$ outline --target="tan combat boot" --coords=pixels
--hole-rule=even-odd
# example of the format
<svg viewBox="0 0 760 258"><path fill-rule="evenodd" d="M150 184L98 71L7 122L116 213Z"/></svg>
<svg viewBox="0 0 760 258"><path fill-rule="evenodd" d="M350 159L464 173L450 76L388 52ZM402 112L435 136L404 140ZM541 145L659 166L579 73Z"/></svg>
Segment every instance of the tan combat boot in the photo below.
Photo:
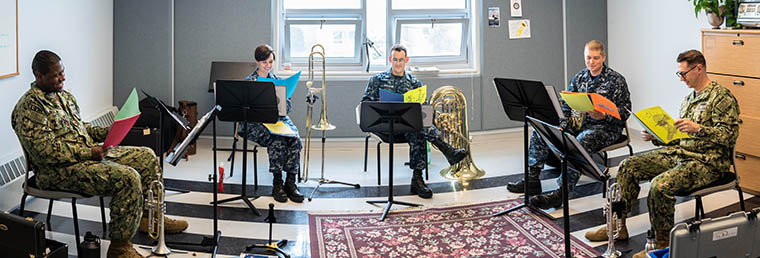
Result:
<svg viewBox="0 0 760 258"><path fill-rule="evenodd" d="M608 241L607 225L605 225L594 231L590 231L585 233L585 238L591 241ZM627 227L625 223L625 215L621 221L622 225L620 231L616 240L625 240L629 238ZM613 227L616 227L616 223L613 221Z"/></svg>
<svg viewBox="0 0 760 258"><path fill-rule="evenodd" d="M111 241L111 242L107 251L107 258L145 258L141 255L135 250L130 241Z"/></svg>
<svg viewBox="0 0 760 258"><path fill-rule="evenodd" d="M182 232L188 228L188 222L184 220L177 220L164 216L164 230L165 234L176 234ZM143 233L148 233L149 229L149 222L147 216L143 216L140 221L139 225L138 230Z"/></svg>

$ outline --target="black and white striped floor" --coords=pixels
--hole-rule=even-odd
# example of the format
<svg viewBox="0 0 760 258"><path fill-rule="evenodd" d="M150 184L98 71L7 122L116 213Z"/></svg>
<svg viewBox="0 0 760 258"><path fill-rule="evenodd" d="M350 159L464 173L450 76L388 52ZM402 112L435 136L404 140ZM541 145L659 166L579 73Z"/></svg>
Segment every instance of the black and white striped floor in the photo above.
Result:
<svg viewBox="0 0 760 258"><path fill-rule="evenodd" d="M382 185L377 185L375 144L370 142L368 171L364 173L364 139L328 139L325 151L325 177L334 180L362 184L360 189L336 185L323 185L311 201L300 204L291 202L280 204L271 199L271 176L267 171L266 150L260 150L258 157L258 190L253 187L253 164L249 160L248 195L262 195L252 202L264 216L255 216L241 200L219 205L219 225L222 235L217 257L239 256L248 245L266 243L269 225L264 221L269 203L275 203L277 223L273 228L273 239L289 239L286 250L294 257L310 257L307 213L326 211L381 211L383 207L368 205L366 200L386 199L388 178L388 153L386 143L381 146ZM402 164L408 160L408 148L406 144L395 145L394 166L394 191L396 199L423 204L427 207L456 205L517 198L521 196L505 191L505 183L522 177L523 166L522 131L509 130L473 135L472 154L475 164L486 171L486 176L464 185L444 179L438 172L447 164L440 153L432 150L429 183L435 193L432 199L421 199L409 193L410 170ZM198 146L198 152L174 167L166 164L165 186L187 189L190 193L167 192L167 212L170 217L188 220L191 225L185 233L166 236L169 242L199 242L204 237L212 234L212 186L207 177L213 168L210 139L200 139ZM602 214L602 184L583 176L570 203L571 234L584 241L583 233L605 224ZM646 199L649 183L643 183L638 205L629 215L627 224L631 239L615 243L618 250L631 250L626 257L643 249L646 231L649 227ZM75 254L70 202L58 201L54 207L49 237L70 244L69 255ZM703 198L708 216L722 216L738 210L738 194L734 191L726 191ZM78 202L80 232L90 231L101 236L100 213L96 197ZM229 163L225 161L226 173L224 194L219 194L220 199L240 195L242 175L240 159L243 155L237 154L234 176L229 177ZM27 202L27 216L31 215L44 222L48 201L31 198ZM694 200L679 200L676 206L676 221L686 221L694 215ZM319 178L321 170L320 144L316 138L311 151L310 178ZM556 189L556 170L549 168L542 175L544 191ZM184 247L191 252L186 254L174 253L170 257L209 257L208 249ZM614 175L618 163L627 156L627 149L611 152L611 170ZM138 245L151 246L153 240L139 232L132 241ZM633 141L634 151L641 152L651 149L651 143ZM745 193L748 208L760 206L760 198ZM302 193L309 195L316 184L316 179L300 185ZM607 242L587 242L602 253L607 247ZM109 241L103 239L102 252L104 257ZM229 152L219 152L219 160L226 160ZM228 148L230 141L221 140L219 146ZM560 210L549 213L559 218L563 214ZM555 223L561 226L563 220L559 219ZM140 250L146 255L148 250ZM400 209L405 206L393 206Z"/></svg>

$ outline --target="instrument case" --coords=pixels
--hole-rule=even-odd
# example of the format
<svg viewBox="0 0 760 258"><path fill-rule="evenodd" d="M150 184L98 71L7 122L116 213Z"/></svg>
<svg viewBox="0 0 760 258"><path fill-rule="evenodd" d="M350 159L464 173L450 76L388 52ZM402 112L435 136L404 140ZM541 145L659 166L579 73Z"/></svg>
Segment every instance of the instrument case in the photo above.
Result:
<svg viewBox="0 0 760 258"><path fill-rule="evenodd" d="M68 258L68 246L62 243L45 239L45 223L37 221L30 218L23 218L17 215L4 212L0 214L0 249L3 257L37 257L64 258Z"/></svg>
<svg viewBox="0 0 760 258"><path fill-rule="evenodd" d="M750 212L736 212L724 217L703 219L703 220L690 223L681 223L677 225L671 230L670 237L670 258L677 258L742 257L760 257L760 219L758 215L760 208L757 208Z"/></svg>

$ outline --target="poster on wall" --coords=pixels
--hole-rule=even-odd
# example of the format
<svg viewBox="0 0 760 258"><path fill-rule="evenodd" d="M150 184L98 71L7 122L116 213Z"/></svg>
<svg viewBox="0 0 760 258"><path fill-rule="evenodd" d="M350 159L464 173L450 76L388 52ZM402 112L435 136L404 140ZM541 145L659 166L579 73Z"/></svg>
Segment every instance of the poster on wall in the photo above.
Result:
<svg viewBox="0 0 760 258"><path fill-rule="evenodd" d="M489 7L488 10L488 27L499 27L500 25L500 11L499 7Z"/></svg>
<svg viewBox="0 0 760 258"><path fill-rule="evenodd" d="M519 20L508 20L509 32L509 38L512 39L530 38L531 36L530 23L528 19L523 19Z"/></svg>
<svg viewBox="0 0 760 258"><path fill-rule="evenodd" d="M18 63L18 30L17 7L17 0L0 0L0 79L15 76L19 74Z"/></svg>

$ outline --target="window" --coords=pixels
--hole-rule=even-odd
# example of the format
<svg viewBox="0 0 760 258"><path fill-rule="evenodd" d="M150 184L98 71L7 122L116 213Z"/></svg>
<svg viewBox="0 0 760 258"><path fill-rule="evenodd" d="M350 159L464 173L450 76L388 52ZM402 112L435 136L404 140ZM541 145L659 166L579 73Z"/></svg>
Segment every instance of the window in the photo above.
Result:
<svg viewBox="0 0 760 258"><path fill-rule="evenodd" d="M306 0L274 0L276 17L275 38L275 47L282 56L278 68L289 62L294 70L301 69L307 66L309 54L313 45L320 44L324 46L328 67L337 74L343 72L356 74L369 68L370 74L388 69L388 48L395 44L402 44L409 49L410 62L408 66L437 66L442 70L477 69L473 39L476 34L473 16L476 12L472 5L474 0L324 0L320 1Z"/></svg>

